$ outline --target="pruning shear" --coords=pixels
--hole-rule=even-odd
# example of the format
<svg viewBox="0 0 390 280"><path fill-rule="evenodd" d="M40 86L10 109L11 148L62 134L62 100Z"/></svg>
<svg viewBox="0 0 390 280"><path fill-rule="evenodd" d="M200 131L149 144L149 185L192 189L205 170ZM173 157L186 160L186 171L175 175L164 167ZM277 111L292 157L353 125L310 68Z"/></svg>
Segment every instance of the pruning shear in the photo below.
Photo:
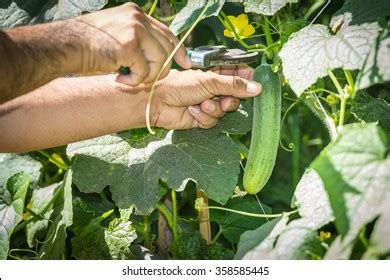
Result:
<svg viewBox="0 0 390 280"><path fill-rule="evenodd" d="M221 45L217 46L202 46L194 48L187 48L188 55L191 59L193 69L209 69L216 66L231 65L249 64L255 62L258 56L258 52L248 52L238 49L228 49L226 46ZM130 74L130 69L127 67L122 67L118 70L120 74ZM177 64L172 67L177 69Z"/></svg>

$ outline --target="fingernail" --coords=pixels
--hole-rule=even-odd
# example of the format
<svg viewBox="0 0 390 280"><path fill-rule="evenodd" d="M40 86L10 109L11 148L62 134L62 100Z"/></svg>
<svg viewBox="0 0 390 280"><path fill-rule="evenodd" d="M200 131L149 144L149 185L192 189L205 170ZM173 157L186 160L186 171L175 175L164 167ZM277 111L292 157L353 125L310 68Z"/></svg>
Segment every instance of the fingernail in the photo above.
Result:
<svg viewBox="0 0 390 280"><path fill-rule="evenodd" d="M190 68L192 66L192 62L191 57L190 59L188 52L186 58L186 63Z"/></svg>
<svg viewBox="0 0 390 280"><path fill-rule="evenodd" d="M248 81L247 86L247 91L248 93L256 95L260 93L262 88L260 84L256 82L252 81Z"/></svg>
<svg viewBox="0 0 390 280"><path fill-rule="evenodd" d="M190 113L197 114L201 112L199 111L201 111L199 106L189 106L189 109Z"/></svg>
<svg viewBox="0 0 390 280"><path fill-rule="evenodd" d="M212 112L216 109L214 104L212 103L206 103L205 108L206 111L208 112Z"/></svg>

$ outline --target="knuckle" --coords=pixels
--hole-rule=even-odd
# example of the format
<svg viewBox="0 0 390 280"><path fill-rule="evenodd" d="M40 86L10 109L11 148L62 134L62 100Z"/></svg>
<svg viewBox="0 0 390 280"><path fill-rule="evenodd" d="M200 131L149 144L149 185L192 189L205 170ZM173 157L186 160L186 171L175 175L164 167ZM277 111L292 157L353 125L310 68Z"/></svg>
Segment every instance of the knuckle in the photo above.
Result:
<svg viewBox="0 0 390 280"><path fill-rule="evenodd" d="M131 10L139 11L140 12L142 11L138 5L132 2L128 2L123 5L123 6Z"/></svg>
<svg viewBox="0 0 390 280"><path fill-rule="evenodd" d="M244 81L240 78L236 76L233 76L229 79L231 79L230 84L234 90L239 90L243 88L244 86Z"/></svg>

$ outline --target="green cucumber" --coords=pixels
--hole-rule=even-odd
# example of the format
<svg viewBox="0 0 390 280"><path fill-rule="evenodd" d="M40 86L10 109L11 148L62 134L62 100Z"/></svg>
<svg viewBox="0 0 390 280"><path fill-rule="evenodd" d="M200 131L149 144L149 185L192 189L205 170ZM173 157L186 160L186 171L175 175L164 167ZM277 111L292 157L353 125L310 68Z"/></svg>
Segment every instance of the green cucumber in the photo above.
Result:
<svg viewBox="0 0 390 280"><path fill-rule="evenodd" d="M252 135L250 147L244 174L243 182L244 190L251 194L254 194L260 191L265 185L271 176L275 163L279 143L281 119L281 82L278 74L273 72L270 65L266 64L262 64L254 70L254 80L260 83L263 88L262 93L254 98L254 105Z"/></svg>

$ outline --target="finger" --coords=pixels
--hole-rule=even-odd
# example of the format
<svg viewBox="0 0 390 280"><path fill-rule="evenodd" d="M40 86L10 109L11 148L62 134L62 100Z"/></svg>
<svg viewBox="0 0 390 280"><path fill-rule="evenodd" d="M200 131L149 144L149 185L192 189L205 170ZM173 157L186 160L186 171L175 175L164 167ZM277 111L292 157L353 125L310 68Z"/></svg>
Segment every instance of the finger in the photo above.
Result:
<svg viewBox="0 0 390 280"><path fill-rule="evenodd" d="M201 110L208 115L212 117L219 118L223 117L224 116L226 112L224 112L221 108L220 104L218 101L206 100L207 101L203 101L200 105Z"/></svg>
<svg viewBox="0 0 390 280"><path fill-rule="evenodd" d="M234 111L238 109L240 104L240 99L234 97L226 96L222 98L219 103L220 103L221 110L222 110L225 112L229 112Z"/></svg>
<svg viewBox="0 0 390 280"><path fill-rule="evenodd" d="M158 30L153 27L151 27L150 31L153 36L157 39L164 49L168 56L171 54L174 48L174 44L173 43L166 35L161 32L161 30ZM171 67L171 61L165 68L161 76L161 78L162 78L168 75L169 72Z"/></svg>
<svg viewBox="0 0 390 280"><path fill-rule="evenodd" d="M124 63L124 65L128 65L130 69L130 73L129 75L123 74L119 74L116 79L117 82L125 84L130 86L134 86L138 85L143 82L146 77L148 76L149 72L149 66L147 60L146 60L144 55L139 46L135 47L133 51L133 55L128 63Z"/></svg>
<svg viewBox="0 0 390 280"><path fill-rule="evenodd" d="M174 59L178 65L184 69L189 69L192 67L192 63L191 59L187 56L187 51L184 45L181 45L177 52L175 53L174 58ZM152 17L150 17L150 21L153 26L154 26L167 36L168 40L171 41L174 48L178 45L180 41L171 31L167 26Z"/></svg>
<svg viewBox="0 0 390 280"><path fill-rule="evenodd" d="M208 72L205 81L202 85L206 87L210 93L216 96L231 96L239 98L244 98L253 97L259 94L262 88L260 84L254 81L249 81L240 77L236 76L228 76L216 74L217 73Z"/></svg>
<svg viewBox="0 0 390 280"><path fill-rule="evenodd" d="M143 33L140 35L140 46L149 66L149 72L144 81L144 83L152 82L155 79L167 58L168 54L158 40L148 31ZM166 76L161 76L160 79L164 78Z"/></svg>
<svg viewBox="0 0 390 280"><path fill-rule="evenodd" d="M210 128L216 125L218 119L210 116L202 111L200 107L201 106L195 105L197 106L192 106L188 107L188 110L190 114L191 114L195 121L194 123L194 127L206 128Z"/></svg>
<svg viewBox="0 0 390 280"><path fill-rule="evenodd" d="M238 76L245 79L250 80L254 79L253 78L253 73L254 69L246 65L228 65L224 66L218 66L214 68L213 67L213 71L221 75Z"/></svg>

